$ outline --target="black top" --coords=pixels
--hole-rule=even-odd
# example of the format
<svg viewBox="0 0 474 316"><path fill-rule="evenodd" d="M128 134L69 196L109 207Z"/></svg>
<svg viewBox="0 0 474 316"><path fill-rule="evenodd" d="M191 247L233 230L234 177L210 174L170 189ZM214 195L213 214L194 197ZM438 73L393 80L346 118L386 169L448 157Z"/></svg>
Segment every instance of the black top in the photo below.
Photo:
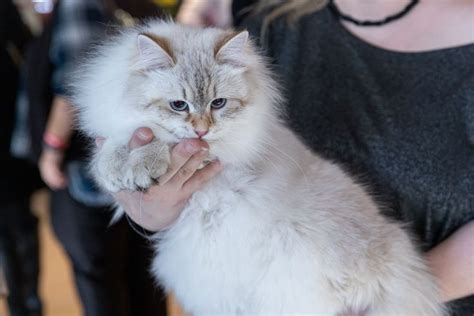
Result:
<svg viewBox="0 0 474 316"><path fill-rule="evenodd" d="M11 0L0 1L0 77L2 82L2 86L0 100L0 158L2 162L0 165L2 171L9 169L3 165L4 160L10 157L9 151L14 122L14 115L16 98L19 82L19 65L16 65L7 48L9 46L13 46L21 52L29 39L30 34L27 28L23 23L16 7Z"/></svg>
<svg viewBox="0 0 474 316"><path fill-rule="evenodd" d="M393 52L369 44L349 33L327 9L302 18L296 25L290 28L282 17L270 26L264 41L268 53L274 60L286 91L288 120L290 125L313 150L341 164L367 186L388 212L406 222L421 242L422 248L426 250L439 243L474 217L474 44L453 48L414 53ZM474 315L474 296L457 305L455 315ZM244 23L254 35L259 35L261 18L252 17Z"/></svg>
<svg viewBox="0 0 474 316"><path fill-rule="evenodd" d="M255 0L233 0L232 3L232 8L231 6L232 11L233 21L234 25L240 25L244 19L248 16L251 11L253 6L259 1Z"/></svg>
<svg viewBox="0 0 474 316"><path fill-rule="evenodd" d="M0 79L2 83L0 101L0 210L5 208L8 203L17 202L27 198L31 191L36 188L39 182L39 178L36 169L25 161L13 157L10 152L11 140L15 124L16 99L19 86L20 65L16 64L7 48L14 46L18 53L22 53L31 35L26 25L23 24L22 20L17 8L11 0L2 0L0 3Z"/></svg>

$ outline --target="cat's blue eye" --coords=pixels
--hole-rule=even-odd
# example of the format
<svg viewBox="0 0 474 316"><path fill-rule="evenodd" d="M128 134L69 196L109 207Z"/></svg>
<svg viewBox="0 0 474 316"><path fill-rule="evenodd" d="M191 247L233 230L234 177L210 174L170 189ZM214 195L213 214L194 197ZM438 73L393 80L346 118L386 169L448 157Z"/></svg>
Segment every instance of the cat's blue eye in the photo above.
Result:
<svg viewBox="0 0 474 316"><path fill-rule="evenodd" d="M211 102L211 108L214 109L219 109L223 108L226 104L227 103L227 99L223 98L219 98L214 100Z"/></svg>
<svg viewBox="0 0 474 316"><path fill-rule="evenodd" d="M175 101L171 101L170 103L170 106L173 110L178 111L185 111L189 110L189 106L188 105L185 101L179 100Z"/></svg>

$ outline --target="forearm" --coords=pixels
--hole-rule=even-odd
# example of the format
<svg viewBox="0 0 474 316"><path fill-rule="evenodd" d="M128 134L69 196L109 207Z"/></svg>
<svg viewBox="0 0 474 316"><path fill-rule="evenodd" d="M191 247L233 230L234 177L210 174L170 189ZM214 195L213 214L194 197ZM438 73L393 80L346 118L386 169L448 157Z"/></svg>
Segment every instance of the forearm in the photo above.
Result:
<svg viewBox="0 0 474 316"><path fill-rule="evenodd" d="M46 133L50 133L57 137L63 142L67 144L70 140L73 131L74 119L74 113L72 105L63 97L57 95L54 99L48 120L46 128Z"/></svg>
<svg viewBox="0 0 474 316"><path fill-rule="evenodd" d="M427 253L428 262L439 284L443 301L448 301L474 294L474 221L471 221L457 231L447 239Z"/></svg>

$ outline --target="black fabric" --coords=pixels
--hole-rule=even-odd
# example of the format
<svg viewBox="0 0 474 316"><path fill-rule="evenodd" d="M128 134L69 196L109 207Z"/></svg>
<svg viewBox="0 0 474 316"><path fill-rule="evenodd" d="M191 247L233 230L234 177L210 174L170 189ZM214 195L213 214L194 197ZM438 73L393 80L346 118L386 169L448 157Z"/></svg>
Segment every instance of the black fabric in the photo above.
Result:
<svg viewBox="0 0 474 316"><path fill-rule="evenodd" d="M16 7L11 0L5 0L0 2L0 47L2 50L6 47L6 43L10 41L12 43L22 52L31 35L26 25L24 25Z"/></svg>
<svg viewBox="0 0 474 316"><path fill-rule="evenodd" d="M7 48L13 48L21 55L31 35L29 31L22 21L16 7L11 0L0 1L0 74L2 85L0 100L0 264L5 270L6 278L10 294L8 298L8 306L11 316L36 316L41 315L41 303L38 296L38 247L37 222L29 208L29 195L40 182L37 169L25 161L12 157L10 152L11 140L15 122L16 99L19 85L20 60L14 60L13 55Z"/></svg>
<svg viewBox="0 0 474 316"><path fill-rule="evenodd" d="M388 214L406 222L420 242L420 246L424 251L441 242L466 223L474 219L474 44L420 53L397 53L372 46L349 33L326 9L303 18L290 28L282 17L272 24L264 41L268 54L273 57L276 71L280 74L286 93L288 123L313 150L339 163L369 188ZM453 315L474 315L474 296L451 305ZM259 35L261 18L255 17L244 23L255 36Z"/></svg>
<svg viewBox="0 0 474 316"><path fill-rule="evenodd" d="M32 213L29 207L29 198L24 198L8 203L1 203L0 208L0 265L4 268L7 284L9 290L8 303L9 312L10 316L40 316L42 313L42 306L38 293L39 257L39 246L37 224L37 219Z"/></svg>
<svg viewBox="0 0 474 316"><path fill-rule="evenodd" d="M11 138L14 129L16 100L19 84L19 69L20 65L16 64L11 55L7 49L8 46L14 46L21 55L31 35L27 28L22 22L21 18L15 6L10 0L0 2L0 76L2 80L2 85L0 102L0 199L5 203L16 200L19 196L23 197L25 190L29 190L33 185L30 180L34 180L33 174L35 169L23 161L13 158L10 153Z"/></svg>
<svg viewBox="0 0 474 316"><path fill-rule="evenodd" d="M153 278L149 270L153 253L151 245L130 229L125 220L109 227L112 211L106 208L95 208L87 207L73 200L65 190L53 192L51 198L51 218L54 231L72 262L76 286L83 305L85 316L155 316L166 315L165 294L155 287Z"/></svg>
<svg viewBox="0 0 474 316"><path fill-rule="evenodd" d="M232 3L232 11L233 21L234 25L240 25L242 22L248 15L251 11L251 7L257 3L257 0L233 0Z"/></svg>
<svg viewBox="0 0 474 316"><path fill-rule="evenodd" d="M32 40L27 50L26 59L26 70L25 81L28 103L28 119L29 133L31 141L30 156L31 161L35 163L38 161L42 151L42 140L53 98L51 83L51 79L53 68L49 58L49 49L51 40L54 17L45 26L40 36Z"/></svg>
<svg viewBox="0 0 474 316"><path fill-rule="evenodd" d="M2 93L0 101L0 109L1 113L0 118L0 159L5 160L10 156L9 152L14 124L16 94L18 87L18 70L9 55L5 47L0 47L0 74L2 78ZM9 169L1 163L0 167L2 171L6 171Z"/></svg>
<svg viewBox="0 0 474 316"><path fill-rule="evenodd" d="M8 157L0 163L5 163L4 172L0 173L0 206L20 200L28 199L32 192L44 186L43 182L41 181L38 168L30 162L25 160L12 157Z"/></svg>

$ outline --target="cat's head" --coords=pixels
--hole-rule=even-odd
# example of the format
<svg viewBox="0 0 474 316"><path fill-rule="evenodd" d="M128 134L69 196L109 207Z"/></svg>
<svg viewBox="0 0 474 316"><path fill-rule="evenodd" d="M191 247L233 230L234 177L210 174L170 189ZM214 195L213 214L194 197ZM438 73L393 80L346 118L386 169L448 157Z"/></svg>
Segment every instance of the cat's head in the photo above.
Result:
<svg viewBox="0 0 474 316"><path fill-rule="evenodd" d="M233 162L251 159L253 155L257 155L269 132L270 125L275 123L277 114L275 108L279 95L264 60L256 51L246 31L237 32L214 29L195 29L166 22L155 22L141 29L136 35L135 53L130 64L131 74L128 84L129 91L139 92L135 105L150 119L162 128L165 138L176 141L189 138L200 138L209 143L211 154L224 161Z"/></svg>

